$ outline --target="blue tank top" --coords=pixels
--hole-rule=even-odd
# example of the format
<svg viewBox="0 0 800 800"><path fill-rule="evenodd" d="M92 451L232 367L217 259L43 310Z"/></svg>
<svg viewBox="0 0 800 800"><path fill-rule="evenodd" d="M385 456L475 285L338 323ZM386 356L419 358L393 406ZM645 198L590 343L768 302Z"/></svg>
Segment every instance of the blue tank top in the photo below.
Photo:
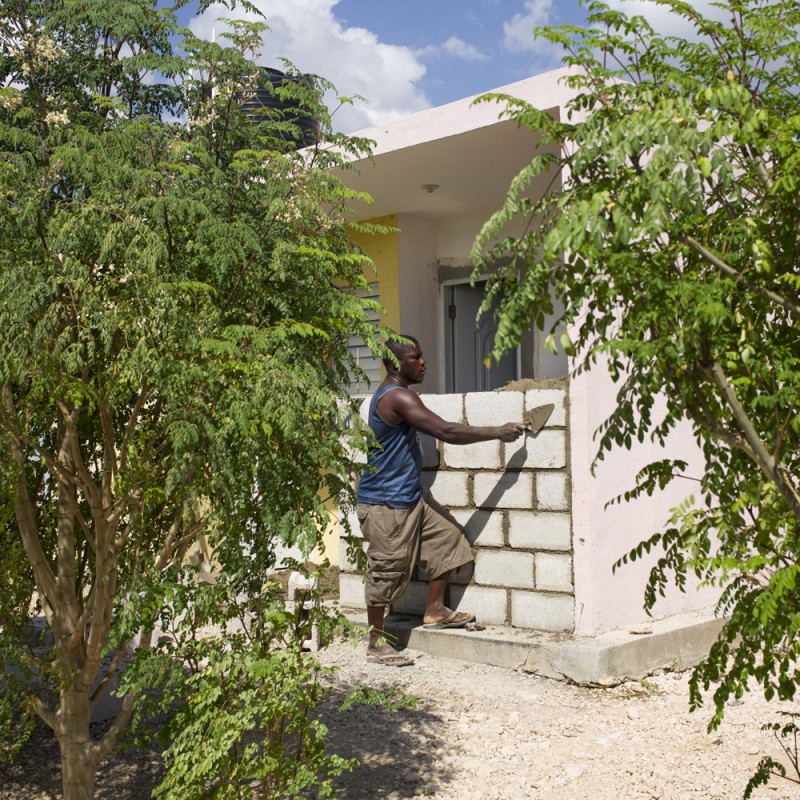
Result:
<svg viewBox="0 0 800 800"><path fill-rule="evenodd" d="M416 505L422 495L420 480L422 465L422 455L415 429L404 421L397 425L387 425L377 413L377 403L389 391L403 387L390 385L378 389L370 402L368 423L375 435L377 446L373 446L368 453L368 468L362 476L357 493L358 503L383 505L395 508L408 508Z"/></svg>

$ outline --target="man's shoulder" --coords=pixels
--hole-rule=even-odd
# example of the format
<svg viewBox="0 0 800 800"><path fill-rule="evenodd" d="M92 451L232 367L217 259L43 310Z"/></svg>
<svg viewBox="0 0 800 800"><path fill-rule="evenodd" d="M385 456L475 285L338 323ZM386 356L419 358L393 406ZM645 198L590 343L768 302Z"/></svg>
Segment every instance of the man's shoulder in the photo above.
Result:
<svg viewBox="0 0 800 800"><path fill-rule="evenodd" d="M393 398L411 391L397 384L390 383L388 384L383 384L379 385L374 394L373 399L376 397L380 400L387 398Z"/></svg>
<svg viewBox="0 0 800 800"><path fill-rule="evenodd" d="M387 406L404 406L410 403L415 405L422 404L418 394L409 388L396 385L385 386L386 390L379 399Z"/></svg>

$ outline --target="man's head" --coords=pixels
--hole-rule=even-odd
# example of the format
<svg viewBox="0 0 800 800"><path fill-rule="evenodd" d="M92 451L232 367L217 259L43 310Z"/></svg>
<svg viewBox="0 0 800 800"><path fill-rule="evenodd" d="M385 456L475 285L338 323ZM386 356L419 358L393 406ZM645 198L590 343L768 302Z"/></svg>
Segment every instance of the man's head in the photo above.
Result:
<svg viewBox="0 0 800 800"><path fill-rule="evenodd" d="M418 340L414 337L403 334L401 334L402 338L409 341L403 341L399 338L390 338L384 343L399 362L403 361L403 357L409 350L418 349L420 346ZM383 364L388 370L390 366L395 367L394 362L388 358L383 358Z"/></svg>
<svg viewBox="0 0 800 800"><path fill-rule="evenodd" d="M402 334L401 335L405 341L395 338L391 338L386 341L386 346L397 359L397 365L390 359L384 359L383 362L389 376L393 376L406 385L419 383L423 380L426 369L425 361L418 340L414 337Z"/></svg>

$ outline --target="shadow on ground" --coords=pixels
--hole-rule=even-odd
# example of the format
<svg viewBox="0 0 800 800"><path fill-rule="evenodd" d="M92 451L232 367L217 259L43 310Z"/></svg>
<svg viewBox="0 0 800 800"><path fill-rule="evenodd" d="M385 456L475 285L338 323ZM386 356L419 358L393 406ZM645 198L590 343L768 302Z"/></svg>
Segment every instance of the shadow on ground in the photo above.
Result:
<svg viewBox="0 0 800 800"><path fill-rule="evenodd" d="M40 723L12 765L0 765L0 800L61 800L62 788L59 747L50 730ZM152 790L161 778L163 771L161 759L156 749L129 748L115 753L101 765L98 775L95 800L145 800L151 797Z"/></svg>
<svg viewBox="0 0 800 800"><path fill-rule="evenodd" d="M404 707L394 711L379 705L354 705L342 712L338 709L353 687L336 684L334 675L332 694L320 709L319 719L329 728L328 750L346 758L356 758L360 764L354 770L335 779L336 797L351 800L387 797L393 793L400 796L413 796L422 787L425 794L435 796L437 787L449 784L456 779L453 770L436 758L435 753L447 752L440 732L447 726L441 716L421 703L415 707ZM379 681L373 681L371 689L390 691Z"/></svg>
<svg viewBox="0 0 800 800"><path fill-rule="evenodd" d="M365 690L339 681L335 674L329 677L330 694L319 707L317 717L329 730L327 741L328 750L344 758L356 758L359 764L354 771L335 778L336 797L348 800L411 796L423 789L427 795L435 795L437 787L447 785L457 779L447 764L434 758L433 753L446 751L441 733L447 722L434 710L427 708L424 700L415 707L406 706L394 711L382 705L356 703L341 711L342 704L355 689L361 694L380 693L390 701L399 699L393 688L396 684L386 672L387 668L377 666L364 675ZM0 766L0 800L62 800L59 747L52 733L40 723L14 763ZM156 746L150 749L130 748L115 753L102 764L98 772L96 800L147 800L163 775L163 765Z"/></svg>

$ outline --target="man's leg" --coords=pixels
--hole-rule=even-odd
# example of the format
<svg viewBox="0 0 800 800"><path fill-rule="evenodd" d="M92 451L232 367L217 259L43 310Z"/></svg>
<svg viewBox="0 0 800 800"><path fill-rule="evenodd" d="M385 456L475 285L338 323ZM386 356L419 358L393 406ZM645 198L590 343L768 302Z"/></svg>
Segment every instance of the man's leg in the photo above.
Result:
<svg viewBox="0 0 800 800"><path fill-rule="evenodd" d="M436 579L432 579L429 583L426 611L423 617L423 625L428 626L435 626L455 628L461 627L475 620L475 615L471 613L451 611L444 603L445 591L452 571L448 570Z"/></svg>
<svg viewBox="0 0 800 800"><path fill-rule="evenodd" d="M429 582L426 611L423 617L423 623L428 624L438 622L446 617L451 612L444 604L445 591L452 571L448 570L441 576Z"/></svg>
<svg viewBox="0 0 800 800"><path fill-rule="evenodd" d="M367 607L367 616L369 629L369 636L368 651L377 652L381 651L382 647L389 647L386 643L383 628L384 613L385 609L382 607Z"/></svg>
<svg viewBox="0 0 800 800"><path fill-rule="evenodd" d="M408 656L397 652L386 640L383 628L384 607L368 606L367 611L368 624L370 629L367 650L367 660L389 666L405 666L414 664L414 660Z"/></svg>
<svg viewBox="0 0 800 800"><path fill-rule="evenodd" d="M386 604L404 592L413 564L413 555L421 517L421 509L408 511L372 506L368 507L359 505L359 521L368 543L367 559L368 563L365 590L368 624L370 629L367 650L367 660L391 666L403 666L413 664L413 659L399 653L389 643L383 627Z"/></svg>
<svg viewBox="0 0 800 800"><path fill-rule="evenodd" d="M423 618L423 625L433 627L462 627L475 619L474 614L463 612L454 612L445 605L445 592L454 569L473 561L471 549L462 529L447 511L431 497L430 492L425 489L422 500L425 511L423 518L421 538L420 564L427 574L434 575L429 584L426 608Z"/></svg>

